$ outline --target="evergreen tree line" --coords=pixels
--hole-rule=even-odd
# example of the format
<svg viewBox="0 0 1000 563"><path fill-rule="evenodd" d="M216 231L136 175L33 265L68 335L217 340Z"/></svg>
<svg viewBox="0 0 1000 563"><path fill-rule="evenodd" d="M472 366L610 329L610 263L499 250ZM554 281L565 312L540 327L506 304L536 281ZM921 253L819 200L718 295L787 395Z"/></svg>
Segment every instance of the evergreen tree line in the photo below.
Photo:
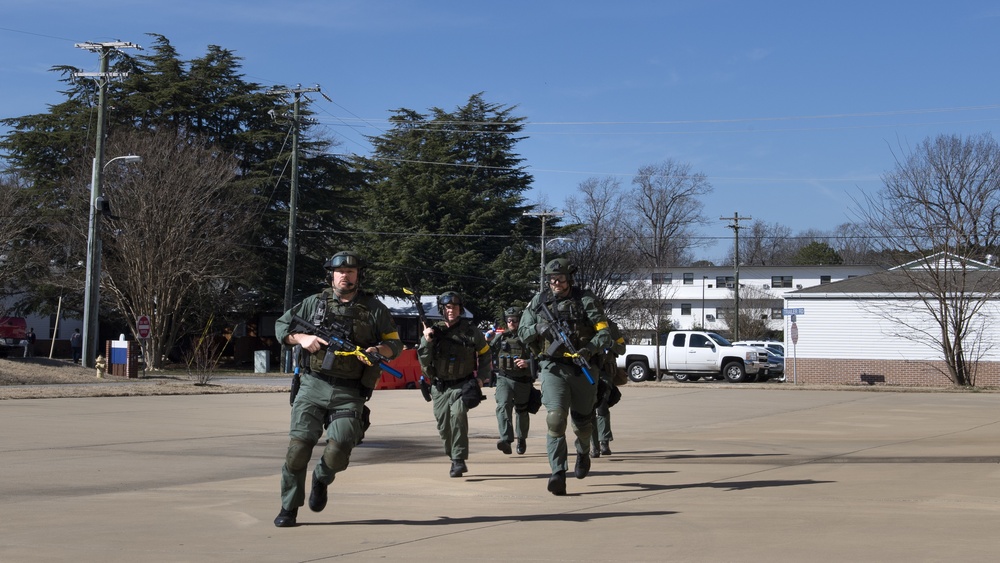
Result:
<svg viewBox="0 0 1000 563"><path fill-rule="evenodd" d="M306 97L295 121L291 111L292 99L243 78L239 56L212 45L205 56L184 62L165 37L157 35L147 55L111 54L110 70L128 76L106 83L106 136L102 191L112 209L100 221L103 257L100 319L115 333L132 325L137 314L151 315L154 360L208 325L231 326L262 313L281 311L285 292L293 128L298 126L295 301L325 286L324 262L337 250L354 249L368 260L363 285L375 294L401 296L406 285L428 295L454 289L468 296L470 309L480 318L494 319L507 304L526 301L537 287L539 222L522 214L534 208L523 198L532 181L514 150L523 121L510 108L487 102L477 93L454 112L433 108L428 115L405 109L395 110L392 129L372 140L372 156L347 158L334 155L335 141L318 132ZM6 162L0 184L5 210L3 221L3 294L12 312L52 313L60 305L64 315L82 316L91 182L97 126L99 83L72 77L79 69L58 65L65 99L43 113L2 120L9 130L0 142ZM140 163L112 163L115 156L141 155Z"/></svg>

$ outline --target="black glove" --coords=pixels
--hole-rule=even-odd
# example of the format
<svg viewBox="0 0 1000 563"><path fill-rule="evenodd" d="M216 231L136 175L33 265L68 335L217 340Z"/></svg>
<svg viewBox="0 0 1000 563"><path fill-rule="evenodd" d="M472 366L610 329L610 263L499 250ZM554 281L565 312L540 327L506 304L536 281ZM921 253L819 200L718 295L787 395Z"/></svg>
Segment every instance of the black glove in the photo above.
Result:
<svg viewBox="0 0 1000 563"><path fill-rule="evenodd" d="M541 336L549 332L551 328L551 324L546 320L539 320L535 325L535 330L538 336Z"/></svg>

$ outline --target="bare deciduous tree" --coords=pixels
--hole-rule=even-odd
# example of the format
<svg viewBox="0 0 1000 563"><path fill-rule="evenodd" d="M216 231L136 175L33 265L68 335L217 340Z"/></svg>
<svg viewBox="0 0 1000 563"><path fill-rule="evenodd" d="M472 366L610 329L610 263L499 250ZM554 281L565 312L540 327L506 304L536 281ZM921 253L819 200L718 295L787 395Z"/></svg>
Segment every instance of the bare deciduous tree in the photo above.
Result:
<svg viewBox="0 0 1000 563"><path fill-rule="evenodd" d="M1000 240L1000 147L989 134L966 138L944 135L926 140L903 156L897 156L895 169L883 175L883 188L878 194L866 194L857 211L867 229L876 234L884 252L898 257L897 265L909 260L910 264L895 273L906 278L907 294L915 294L927 321L923 329L909 331L910 337L940 350L951 381L960 385L974 385L975 366L986 346L976 340L987 336L976 326L976 317L987 303L995 302L1000 295L1000 276L995 270L982 275L982 266L968 261L996 254ZM886 316L915 328L921 325L913 319L912 308L906 320L886 309Z"/></svg>
<svg viewBox="0 0 1000 563"><path fill-rule="evenodd" d="M235 177L236 160L212 147L164 131L155 134L133 133L110 140L108 154L138 154L144 159L136 166L108 168L103 192L111 203L112 218L105 220L103 229L104 261L101 290L135 332L135 319L140 315L149 315L152 325L148 358L154 368L161 367L163 355L184 335L197 332L214 312L230 310L226 305L235 301L243 284L254 277L253 265L245 250L249 235L259 220L259 214L247 196L232 189L230 181Z"/></svg>
<svg viewBox="0 0 1000 563"><path fill-rule="evenodd" d="M875 264L873 238L859 223L848 222L840 225L834 230L834 234L829 241L830 246L839 254L845 264Z"/></svg>
<svg viewBox="0 0 1000 563"><path fill-rule="evenodd" d="M577 278L604 301L606 314L619 319L623 313L617 310L626 302L618 299L622 286L635 266L635 254L629 240L622 235L628 218L623 210L623 188L618 180L611 178L589 178L579 185L580 197L571 197L567 199L565 208L567 221L578 226L567 246L569 254L578 268Z"/></svg>
<svg viewBox="0 0 1000 563"><path fill-rule="evenodd" d="M755 220L748 228L740 233L740 256L742 265L751 266L787 265L792 254L791 245L791 229L778 223L769 224L760 220ZM731 251L727 262L732 263L734 257Z"/></svg>
<svg viewBox="0 0 1000 563"><path fill-rule="evenodd" d="M735 290L731 291L733 299L727 310L727 315L726 319L730 335L734 323L730 315L734 312L739 315L740 339L766 339L772 336L769 332L769 321L773 308L782 306L782 300L776 297L769 291L755 285L743 285L740 289L740 310L735 312Z"/></svg>
<svg viewBox="0 0 1000 563"><path fill-rule="evenodd" d="M697 246L693 236L693 228L708 221L701 213L703 206L700 198L712 192L712 188L704 174L691 172L690 165L668 160L660 164L642 166L632 181L634 188L629 195L630 209L634 219L625 224L642 258L645 267L656 268L690 263L692 259L691 250Z"/></svg>

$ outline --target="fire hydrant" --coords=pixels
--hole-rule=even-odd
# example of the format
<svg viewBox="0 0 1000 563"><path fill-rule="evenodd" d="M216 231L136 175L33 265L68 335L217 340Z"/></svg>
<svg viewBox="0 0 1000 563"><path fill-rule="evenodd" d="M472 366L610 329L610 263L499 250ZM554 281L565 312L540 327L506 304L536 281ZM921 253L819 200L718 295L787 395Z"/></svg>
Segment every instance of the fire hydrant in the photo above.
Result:
<svg viewBox="0 0 1000 563"><path fill-rule="evenodd" d="M95 360L96 376L98 378L102 378L105 372L107 366L106 361L103 355L99 355Z"/></svg>

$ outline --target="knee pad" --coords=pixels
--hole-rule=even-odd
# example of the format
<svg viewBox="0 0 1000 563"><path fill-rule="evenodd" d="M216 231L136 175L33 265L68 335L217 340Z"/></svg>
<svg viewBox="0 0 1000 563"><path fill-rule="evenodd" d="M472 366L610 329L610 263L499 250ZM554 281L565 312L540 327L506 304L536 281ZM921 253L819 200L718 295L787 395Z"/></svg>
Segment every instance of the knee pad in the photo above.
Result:
<svg viewBox="0 0 1000 563"><path fill-rule="evenodd" d="M335 472L339 472L346 468L351 449L340 442L330 440L327 443L322 456L322 462L329 468Z"/></svg>
<svg viewBox="0 0 1000 563"><path fill-rule="evenodd" d="M310 458L313 445L296 439L292 439L287 450L285 463L289 470L293 472L298 472L307 468Z"/></svg>
<svg viewBox="0 0 1000 563"><path fill-rule="evenodd" d="M548 429L548 433L551 435L560 436L565 434L567 423L566 412L560 409L553 410L547 410L546 415L546 421Z"/></svg>

